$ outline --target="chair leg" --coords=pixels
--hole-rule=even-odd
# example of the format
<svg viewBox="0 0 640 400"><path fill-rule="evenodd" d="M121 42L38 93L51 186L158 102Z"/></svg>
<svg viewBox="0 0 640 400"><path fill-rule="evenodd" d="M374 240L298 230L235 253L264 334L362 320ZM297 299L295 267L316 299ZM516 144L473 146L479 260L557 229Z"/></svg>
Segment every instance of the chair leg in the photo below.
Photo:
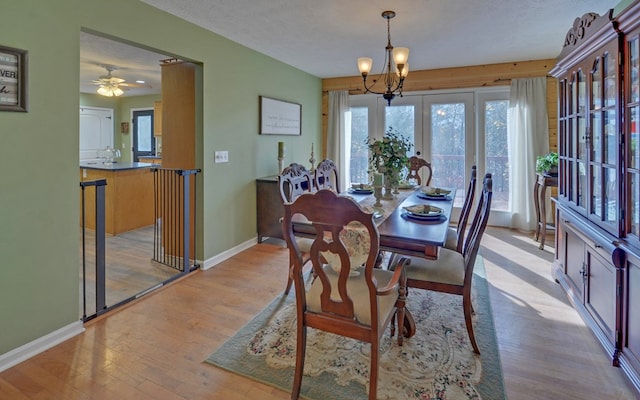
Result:
<svg viewBox="0 0 640 400"><path fill-rule="evenodd" d="M370 383L369 392L369 400L377 400L377 391L378 369L379 347L379 339L374 339L371 344L371 355L370 374L369 385ZM398 336L402 336L401 334Z"/></svg>
<svg viewBox="0 0 640 400"><path fill-rule="evenodd" d="M300 326L302 322L298 322L298 333L296 351L296 361L294 377L292 391L291 396L291 400L298 400L300 393L304 366L306 347L307 328L304 326Z"/></svg>
<svg viewBox="0 0 640 400"><path fill-rule="evenodd" d="M406 293L406 288L401 285L399 289L399 294L398 298L396 302L396 318L398 329L398 345L401 346L403 345L403 340L405 336L404 327L405 329L405 322L406 314L405 316Z"/></svg>
<svg viewBox="0 0 640 400"><path fill-rule="evenodd" d="M475 338L472 321L472 313L473 313L470 295L463 295L463 306L465 321L468 333L473 349L476 354L480 354L480 352L477 344Z"/></svg>
<svg viewBox="0 0 640 400"><path fill-rule="evenodd" d="M290 254L289 261L289 265L288 280L284 293L286 295L288 295L293 282L293 275L292 277L293 271L293 260Z"/></svg>
<svg viewBox="0 0 640 400"><path fill-rule="evenodd" d="M293 282L292 278L289 274L288 280L284 293L286 295L288 295Z"/></svg>

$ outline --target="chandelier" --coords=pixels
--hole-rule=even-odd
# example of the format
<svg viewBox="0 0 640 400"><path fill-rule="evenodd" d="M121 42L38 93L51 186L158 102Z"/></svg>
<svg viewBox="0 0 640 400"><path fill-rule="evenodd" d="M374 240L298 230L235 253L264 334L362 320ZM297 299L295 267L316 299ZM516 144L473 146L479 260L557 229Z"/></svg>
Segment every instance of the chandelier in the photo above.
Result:
<svg viewBox="0 0 640 400"><path fill-rule="evenodd" d="M362 57L358 58L357 62L359 70L363 78L363 82L365 93L372 93L382 95L389 105L396 94L402 97L402 91L404 80L408 74L409 70L408 61L409 49L405 47L394 48L391 44L390 35L390 24L389 20L397 14L393 11L384 11L381 16L387 20L388 43L386 47L385 62L386 72L384 68L378 78L373 80L370 86L367 86L367 78L372 66L372 59L368 57ZM377 92L372 89L381 78L386 88L385 92Z"/></svg>
<svg viewBox="0 0 640 400"><path fill-rule="evenodd" d="M120 88L116 85L108 84L106 85L102 85L97 89L97 93L103 96L110 97L116 96L120 96L125 92Z"/></svg>

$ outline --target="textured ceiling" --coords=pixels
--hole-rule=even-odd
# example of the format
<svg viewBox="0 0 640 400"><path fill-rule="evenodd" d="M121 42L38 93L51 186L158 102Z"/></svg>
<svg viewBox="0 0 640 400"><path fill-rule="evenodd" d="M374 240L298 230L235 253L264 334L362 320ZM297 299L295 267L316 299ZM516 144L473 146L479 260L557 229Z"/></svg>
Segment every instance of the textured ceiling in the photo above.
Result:
<svg viewBox="0 0 640 400"><path fill-rule="evenodd" d="M409 70L417 70L551 58L555 58L560 52L564 37L576 18L587 12L605 13L617 4L618 0L400 0L270 0L266 1L244 0L141 0L144 2L321 78L358 75L355 59L360 56L371 56L374 61L373 73L377 73L382 67L386 42L386 22L381 16L381 12L388 9L396 11L397 15L391 22L391 40L393 46L410 48ZM122 51L109 55L107 47L120 47L92 43L93 35L83 35L85 40L81 43L82 75L91 63L110 63L122 68L113 74L120 76L129 70L142 69L159 72L159 66L140 64L150 58L168 58L161 55L132 51L125 57L115 59ZM94 68L93 73L101 76L104 72ZM81 76L81 85L87 79Z"/></svg>

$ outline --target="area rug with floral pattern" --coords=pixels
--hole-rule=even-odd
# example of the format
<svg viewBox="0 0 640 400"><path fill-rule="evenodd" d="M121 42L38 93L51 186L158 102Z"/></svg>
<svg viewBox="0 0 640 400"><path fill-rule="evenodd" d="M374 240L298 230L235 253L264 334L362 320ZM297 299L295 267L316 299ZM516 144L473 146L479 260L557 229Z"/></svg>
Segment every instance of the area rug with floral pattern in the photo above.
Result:
<svg viewBox="0 0 640 400"><path fill-rule="evenodd" d="M477 355L472 351L464 321L461 297L410 288L407 307L414 317L416 324L416 335L404 340L403 346L398 346L397 341L386 333L382 340L379 365L378 399L395 399L462 400L473 399L496 400L505 399L504 386L486 279L482 259L478 256L473 281L474 329L481 354ZM295 298L292 292L289 296L279 296L257 316L207 358L206 362L287 391L291 391L295 362L296 332ZM309 328L308 332L304 376L302 382L301 397L313 400L337 399L342 400L367 399L370 344Z"/></svg>

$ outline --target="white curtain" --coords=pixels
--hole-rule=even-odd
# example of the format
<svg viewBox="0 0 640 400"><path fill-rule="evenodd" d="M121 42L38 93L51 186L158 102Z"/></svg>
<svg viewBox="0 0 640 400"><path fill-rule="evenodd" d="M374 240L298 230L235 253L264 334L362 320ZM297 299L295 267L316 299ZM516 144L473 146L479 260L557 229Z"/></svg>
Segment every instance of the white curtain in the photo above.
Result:
<svg viewBox="0 0 640 400"><path fill-rule="evenodd" d="M535 165L536 157L549 153L548 130L548 120L546 100L546 77L537 78L513 79L511 83L509 108L508 113L508 146L510 165L510 193L512 209L511 227L524 230L535 230L536 220L533 198L533 188L536 180Z"/></svg>
<svg viewBox="0 0 640 400"><path fill-rule="evenodd" d="M350 159L348 155L351 142L350 133L347 122L347 113L350 109L349 104L349 94L347 90L342 91L329 91L327 139L328 144L327 157L335 162L339 173L339 191L343 192L349 183Z"/></svg>

